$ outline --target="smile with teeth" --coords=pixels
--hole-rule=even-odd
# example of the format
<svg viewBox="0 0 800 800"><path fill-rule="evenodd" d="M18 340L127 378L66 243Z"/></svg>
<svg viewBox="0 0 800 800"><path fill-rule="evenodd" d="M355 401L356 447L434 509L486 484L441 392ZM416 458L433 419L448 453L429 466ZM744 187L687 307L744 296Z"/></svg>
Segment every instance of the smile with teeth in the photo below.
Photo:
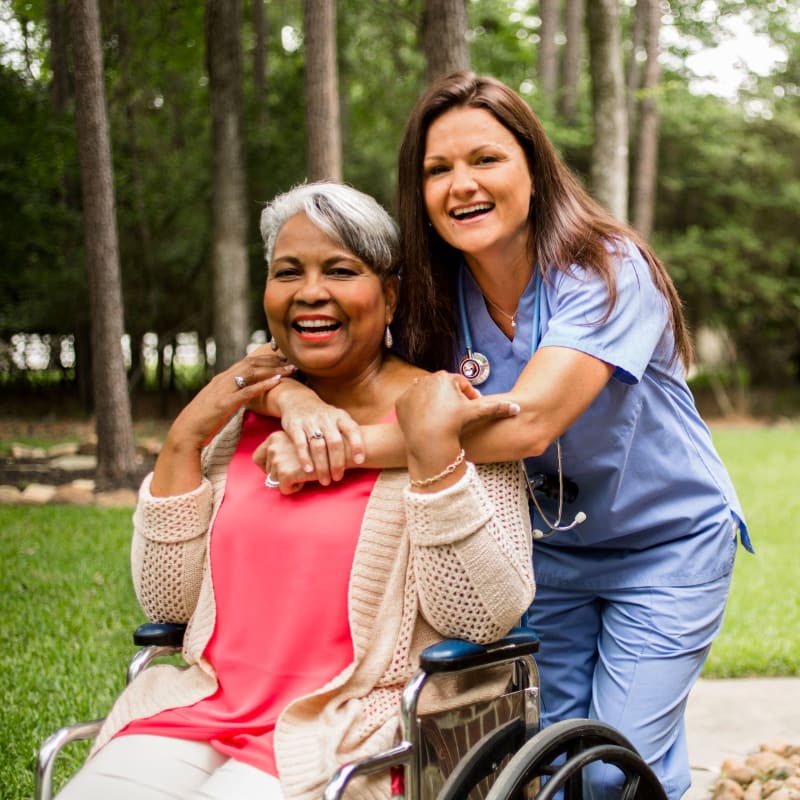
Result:
<svg viewBox="0 0 800 800"><path fill-rule="evenodd" d="M453 209L450 213L451 216L459 220L471 218L492 210L493 206L494 207L492 203L485 202L483 203L478 203Z"/></svg>
<svg viewBox="0 0 800 800"><path fill-rule="evenodd" d="M329 318L323 319L317 318L315 319L298 319L294 321L292 327L301 334L310 335L319 335L331 333L341 327L341 323L334 319Z"/></svg>

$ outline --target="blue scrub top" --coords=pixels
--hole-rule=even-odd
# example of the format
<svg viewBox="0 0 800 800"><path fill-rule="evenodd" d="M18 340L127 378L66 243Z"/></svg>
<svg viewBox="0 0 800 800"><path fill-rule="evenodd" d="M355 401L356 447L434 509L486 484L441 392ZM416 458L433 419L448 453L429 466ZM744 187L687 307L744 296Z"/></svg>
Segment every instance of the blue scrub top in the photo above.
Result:
<svg viewBox="0 0 800 800"><path fill-rule="evenodd" d="M520 301L514 338L511 342L491 319L478 285L464 265L464 296L473 349L487 356L492 367L488 380L478 388L485 394L510 391L536 347L558 346L579 350L614 366L613 377L592 404L561 438L563 474L579 486L576 502L564 505L562 524L570 523L580 509L588 518L569 532L557 532L536 542L535 570L537 582L548 585L603 589L662 585L694 585L714 580L732 569L738 529L745 547L752 551L740 505L728 473L713 446L710 432L697 411L679 359L669 362L675 348L665 299L653 283L649 267L633 245L627 257L617 260L617 302L607 320L607 290L601 277L576 265L568 272L552 270L540 288L539 331L533 332L536 303L536 281L532 278ZM556 447L552 445L542 456L525 459L527 473L557 473ZM536 495L549 521L557 517L557 500ZM532 526L546 531L549 526L531 505ZM460 332L459 353L465 352L464 331Z"/></svg>

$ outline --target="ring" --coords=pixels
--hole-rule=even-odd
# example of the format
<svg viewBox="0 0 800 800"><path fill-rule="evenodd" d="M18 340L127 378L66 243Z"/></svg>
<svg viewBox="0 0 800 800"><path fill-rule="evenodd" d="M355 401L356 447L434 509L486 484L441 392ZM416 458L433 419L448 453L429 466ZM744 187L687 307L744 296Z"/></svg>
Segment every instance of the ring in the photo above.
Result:
<svg viewBox="0 0 800 800"><path fill-rule="evenodd" d="M271 475L267 474L265 481L265 487L273 489L280 487L280 482L273 479Z"/></svg>
<svg viewBox="0 0 800 800"><path fill-rule="evenodd" d="M318 429L316 429L311 432L310 437L310 438L315 439L324 439L324 435L322 431Z"/></svg>
<svg viewBox="0 0 800 800"><path fill-rule="evenodd" d="M245 378L239 375L234 377L234 381L238 389L243 389L247 387L247 382Z"/></svg>

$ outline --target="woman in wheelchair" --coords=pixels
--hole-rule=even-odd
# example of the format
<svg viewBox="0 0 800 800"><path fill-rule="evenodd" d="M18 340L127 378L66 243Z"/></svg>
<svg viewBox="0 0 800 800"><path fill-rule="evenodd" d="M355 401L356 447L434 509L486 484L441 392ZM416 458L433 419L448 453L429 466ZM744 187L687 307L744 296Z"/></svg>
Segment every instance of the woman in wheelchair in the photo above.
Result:
<svg viewBox="0 0 800 800"><path fill-rule="evenodd" d="M318 798L327 779L345 761L390 747L396 739L399 696L424 647L448 636L489 643L507 633L531 602L534 589L524 477L517 462L477 467L465 459L460 440L466 425L515 413L513 404L481 400L460 376L424 373L392 353L390 328L398 297L396 225L375 200L343 184L322 183L300 186L276 198L263 212L261 225L268 267L264 305L273 340L214 378L174 420L153 471L143 483L134 517L132 567L136 594L149 620L188 622L183 651L187 667L161 663L144 670L118 698L85 765L59 794L60 800L97 800ZM281 437L279 421L256 412L268 391L294 370L318 395L362 425L397 420L405 438L408 468L351 470L333 485L280 486L253 462L254 450L271 434ZM388 776L367 779L353 797L384 798L391 795ZM321 430L306 431L311 451L325 445Z"/></svg>

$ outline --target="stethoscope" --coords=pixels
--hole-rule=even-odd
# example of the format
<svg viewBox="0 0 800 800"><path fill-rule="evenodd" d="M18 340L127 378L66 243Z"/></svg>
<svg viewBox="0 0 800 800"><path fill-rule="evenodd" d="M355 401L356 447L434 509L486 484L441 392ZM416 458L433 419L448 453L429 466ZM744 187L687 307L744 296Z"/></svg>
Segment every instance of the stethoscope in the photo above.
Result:
<svg viewBox="0 0 800 800"><path fill-rule="evenodd" d="M458 273L458 302L460 319L466 352L459 362L459 372L474 386L482 385L489 377L491 370L489 359L483 354L474 349L466 306L464 290L464 276L465 267L462 263ZM587 518L583 511L578 512L571 523L566 525L561 525L564 500L564 483L560 438L555 440L557 460L558 490L558 509L556 519L552 521L548 519L535 495L535 489L522 462L521 467L525 479L529 497L548 530L533 529L533 539L547 538L557 532L565 532L573 529ZM530 357L532 358L538 348L540 337L540 315L542 283L541 271L536 269L534 290L535 294L533 324L531 339Z"/></svg>

